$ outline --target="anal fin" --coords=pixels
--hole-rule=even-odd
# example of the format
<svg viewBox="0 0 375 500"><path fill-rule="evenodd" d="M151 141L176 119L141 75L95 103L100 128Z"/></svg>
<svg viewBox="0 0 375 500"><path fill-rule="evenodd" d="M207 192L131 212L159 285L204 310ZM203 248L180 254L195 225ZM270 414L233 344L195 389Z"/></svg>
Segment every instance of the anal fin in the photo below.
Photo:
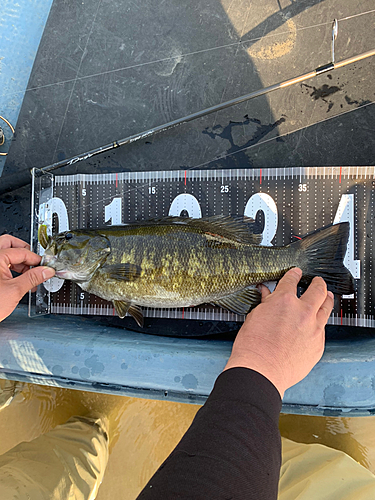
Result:
<svg viewBox="0 0 375 500"><path fill-rule="evenodd" d="M143 315L142 310L139 306L133 305L129 302L118 300L114 300L113 303L116 313L122 320L128 312L135 320L139 326L143 328L144 324L144 319Z"/></svg>
<svg viewBox="0 0 375 500"><path fill-rule="evenodd" d="M128 312L132 315L132 316L140 327L143 328L144 324L144 319L143 315L142 310L139 306L133 305L131 306L130 307Z"/></svg>
<svg viewBox="0 0 375 500"><path fill-rule="evenodd" d="M255 288L246 288L246 289L231 295L212 302L213 305L217 305L237 314L241 314L242 315L246 314L253 308L261 302L261 293Z"/></svg>

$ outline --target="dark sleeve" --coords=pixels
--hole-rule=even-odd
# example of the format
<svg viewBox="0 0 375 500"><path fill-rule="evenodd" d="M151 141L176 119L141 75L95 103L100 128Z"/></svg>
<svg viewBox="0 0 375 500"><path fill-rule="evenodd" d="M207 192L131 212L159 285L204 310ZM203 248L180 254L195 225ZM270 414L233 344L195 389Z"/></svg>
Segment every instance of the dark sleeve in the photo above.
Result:
<svg viewBox="0 0 375 500"><path fill-rule="evenodd" d="M197 413L190 427L172 453L160 467L139 495L137 500L170 500L181 499L198 500L202 499L229 500L272 500L277 498L279 476L281 464L281 442L278 426L279 415L281 408L281 399L278 391L270 381L260 374L247 368L232 368L220 374L209 397L204 405Z"/></svg>

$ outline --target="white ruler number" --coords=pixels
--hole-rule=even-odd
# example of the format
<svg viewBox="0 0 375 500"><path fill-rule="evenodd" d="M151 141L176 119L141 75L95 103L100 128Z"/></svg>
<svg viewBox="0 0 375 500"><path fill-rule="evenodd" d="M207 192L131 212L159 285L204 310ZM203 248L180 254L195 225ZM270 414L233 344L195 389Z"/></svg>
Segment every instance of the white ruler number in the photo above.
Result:
<svg viewBox="0 0 375 500"><path fill-rule="evenodd" d="M52 235L52 225L53 215L56 214L58 218L58 222L59 232L68 231L69 229L69 222L67 210L65 203L59 197L55 197L40 205L39 210L39 220L40 224L45 224L47 227L47 234ZM54 277L42 284L49 292L56 292L63 286L64 280L59 278ZM44 250L39 244L39 254L43 256Z"/></svg>
<svg viewBox="0 0 375 500"><path fill-rule="evenodd" d="M276 234L278 225L278 214L277 207L272 197L265 193L255 193L248 201L244 211L244 215L252 218L255 220L258 211L262 211L264 215L264 229L262 235L261 245L268 246L272 246L272 240ZM276 281L271 281L266 283L271 292L276 288Z"/></svg>
<svg viewBox="0 0 375 500"><path fill-rule="evenodd" d="M122 223L122 198L118 197L113 199L111 203L109 205L105 206L105 222L111 221L111 225L121 225Z"/></svg>
<svg viewBox="0 0 375 500"><path fill-rule="evenodd" d="M169 215L176 216L180 216L182 211L186 210L189 216L193 218L201 218L202 214L200 205L197 198L190 194L184 193L178 195L173 201L169 210Z"/></svg>
<svg viewBox="0 0 375 500"><path fill-rule="evenodd" d="M354 205L355 203L354 194L343 194L340 201L333 223L334 224L342 222L349 222L350 226L349 238L348 241L346 254L344 260L344 264L356 280L360 278L360 260L354 260L355 253L354 230ZM343 298L354 298L354 294L349 295L343 295Z"/></svg>
<svg viewBox="0 0 375 500"><path fill-rule="evenodd" d="M272 197L265 193L255 193L248 201L245 208L244 215L255 219L258 211L262 211L264 215L264 229L262 235L262 240L261 244L267 246L272 246L272 240L276 234L278 225L278 214L277 207Z"/></svg>

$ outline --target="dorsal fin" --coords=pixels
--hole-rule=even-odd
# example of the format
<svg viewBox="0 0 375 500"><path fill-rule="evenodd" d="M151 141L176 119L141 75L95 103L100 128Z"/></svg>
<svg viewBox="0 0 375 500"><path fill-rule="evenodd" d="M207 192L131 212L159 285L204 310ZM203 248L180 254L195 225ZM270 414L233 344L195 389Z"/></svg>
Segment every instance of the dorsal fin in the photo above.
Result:
<svg viewBox="0 0 375 500"><path fill-rule="evenodd" d="M193 231L203 234L207 234L209 239L216 239L227 243L234 242L242 244L246 244L259 245L262 239L262 235L254 233L255 227L255 222L252 218L245 216L235 216L215 215L215 216L200 218L181 217L175 216L169 216L136 222L128 224L128 226L137 225L143 226L162 225L175 225L188 226ZM124 229L124 226L119 226L118 229ZM111 229L117 229L113 225Z"/></svg>

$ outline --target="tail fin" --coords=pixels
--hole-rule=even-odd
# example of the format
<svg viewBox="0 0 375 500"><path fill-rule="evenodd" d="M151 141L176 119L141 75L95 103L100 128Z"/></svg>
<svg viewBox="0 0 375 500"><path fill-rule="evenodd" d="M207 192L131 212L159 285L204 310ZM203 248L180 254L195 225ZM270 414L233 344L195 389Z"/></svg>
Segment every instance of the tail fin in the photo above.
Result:
<svg viewBox="0 0 375 500"><path fill-rule="evenodd" d="M340 295L346 294L350 294L354 292L354 280L349 270L344 266L343 261L346 251L349 234L349 222L343 222L338 224L333 225L322 228L298 241L291 244L300 254L301 267L303 274L300 284L308 286L314 276L320 276L325 280L328 290Z"/></svg>

